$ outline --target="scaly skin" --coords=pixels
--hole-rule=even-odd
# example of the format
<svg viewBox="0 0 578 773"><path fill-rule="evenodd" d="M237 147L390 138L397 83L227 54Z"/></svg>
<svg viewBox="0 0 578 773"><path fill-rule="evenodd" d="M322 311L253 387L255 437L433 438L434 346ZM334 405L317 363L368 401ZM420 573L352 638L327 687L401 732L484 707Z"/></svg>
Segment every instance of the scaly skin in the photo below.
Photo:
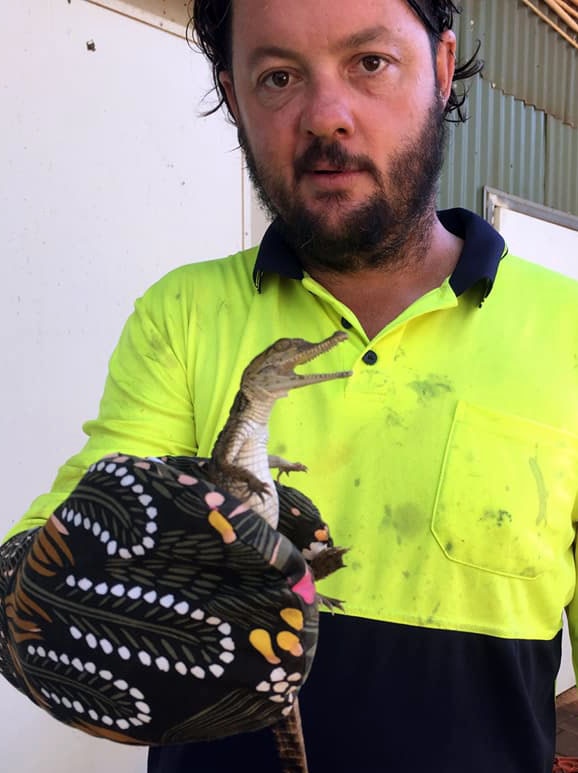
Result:
<svg viewBox="0 0 578 773"><path fill-rule="evenodd" d="M332 348L348 336L339 330L329 338L315 344L299 339L281 338L252 360L243 373L240 388L236 396L227 421L215 443L208 467L209 476L216 484L224 487L232 494L243 500L264 518L271 527L278 528L278 498L269 468L276 467L280 472L305 471L304 464L288 462L280 457L269 457L267 453L268 425L271 412L277 399L287 396L289 390L337 378L348 377L352 373L348 371L324 374L299 375L292 370L295 366L309 361Z"/></svg>
<svg viewBox="0 0 578 773"><path fill-rule="evenodd" d="M269 418L276 400L287 395L290 389L352 375L349 371L324 374L300 375L294 372L293 367L309 361L347 339L347 335L340 331L318 343L310 343L300 339L280 339L251 361L242 375L240 389L236 396L227 421L216 441L206 470L211 481L245 502L274 528L278 525L278 495L269 469L276 467L280 472L303 471L307 468L297 462L289 462L279 457L268 456L267 447ZM308 773L308 769L298 701L295 701L295 708L288 717L273 727L283 773ZM343 565L342 556L345 550L340 548L332 548L321 552L312 559L311 564L314 576L319 579ZM339 606L341 602L319 598L331 607Z"/></svg>

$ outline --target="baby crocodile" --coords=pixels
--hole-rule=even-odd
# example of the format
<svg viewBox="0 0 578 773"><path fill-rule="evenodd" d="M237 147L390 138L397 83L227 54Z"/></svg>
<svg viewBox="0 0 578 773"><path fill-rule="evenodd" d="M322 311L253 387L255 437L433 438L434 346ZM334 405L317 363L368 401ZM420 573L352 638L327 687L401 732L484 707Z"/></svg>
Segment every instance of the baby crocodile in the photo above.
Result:
<svg viewBox="0 0 578 773"><path fill-rule="evenodd" d="M307 467L297 462L288 462L280 457L268 455L267 448L269 418L276 399L286 396L291 389L351 375L350 371L305 375L296 374L292 368L311 360L348 338L344 332L339 331L319 343L310 343L301 339L279 339L251 361L242 374L240 389L237 393L227 421L217 439L207 466L208 477L216 484L245 502L273 528L277 528L279 519L277 490L271 475L271 468L277 468L280 472L305 471ZM294 711L273 728L283 773L307 773L308 769L298 703L295 700ZM312 572L316 579L321 579L341 566L344 549L327 547L310 560ZM334 600L319 598L330 606L340 605Z"/></svg>

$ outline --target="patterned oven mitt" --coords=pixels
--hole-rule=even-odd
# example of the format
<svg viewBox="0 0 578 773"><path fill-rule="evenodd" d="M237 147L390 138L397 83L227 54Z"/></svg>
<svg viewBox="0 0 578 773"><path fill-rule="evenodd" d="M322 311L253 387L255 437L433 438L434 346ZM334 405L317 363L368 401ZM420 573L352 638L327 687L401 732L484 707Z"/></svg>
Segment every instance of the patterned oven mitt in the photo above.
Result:
<svg viewBox="0 0 578 773"><path fill-rule="evenodd" d="M322 544L332 545L328 531L312 501L294 489L280 486L280 531L272 530L263 519L205 479L202 460L169 456L156 460L118 454L96 462L43 528L16 536L0 548L0 671L11 683L58 720L89 733L123 743L154 745L212 739L269 726L287 715L310 670L317 642L318 616L315 590L307 559Z"/></svg>

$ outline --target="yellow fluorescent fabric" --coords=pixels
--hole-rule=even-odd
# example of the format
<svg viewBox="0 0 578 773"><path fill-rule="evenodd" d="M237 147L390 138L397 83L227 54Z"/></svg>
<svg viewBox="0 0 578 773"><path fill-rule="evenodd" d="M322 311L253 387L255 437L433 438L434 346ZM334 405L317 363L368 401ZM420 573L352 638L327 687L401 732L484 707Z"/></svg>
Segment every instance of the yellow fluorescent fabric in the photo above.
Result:
<svg viewBox="0 0 578 773"><path fill-rule="evenodd" d="M352 369L354 376L293 391L275 406L271 423L270 452L308 465L309 474L293 474L289 482L313 498L328 522L337 543L349 546L348 567L322 583L322 592L345 600L347 614L380 620L518 638L551 639L561 627L560 610L572 600L575 581L573 547L578 485L578 283L509 256L502 261L494 289L481 310L477 306L479 295L472 290L456 298L448 282L422 297L370 342L351 313L311 279L291 280L266 274L261 295L255 292L251 278L255 249L224 260L184 267L166 276L139 300L113 355L99 416L84 426L89 438L85 448L61 468L51 493L38 498L11 534L42 524L69 492L89 464L106 453L208 455L227 416L245 364L274 340L284 336L320 340L340 328L343 315L353 324L348 341L301 369L305 372ZM361 357L371 348L378 357L374 365L365 364Z"/></svg>

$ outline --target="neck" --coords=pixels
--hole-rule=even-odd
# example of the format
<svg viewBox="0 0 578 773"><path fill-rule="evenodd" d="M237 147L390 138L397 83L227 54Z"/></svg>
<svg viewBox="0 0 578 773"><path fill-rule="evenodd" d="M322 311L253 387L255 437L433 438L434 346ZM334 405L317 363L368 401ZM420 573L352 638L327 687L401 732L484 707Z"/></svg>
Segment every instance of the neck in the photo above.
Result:
<svg viewBox="0 0 578 773"><path fill-rule="evenodd" d="M419 234L419 240L408 240L398 255L386 264L375 267L360 267L348 272L331 270L325 267L305 263L305 267L310 275L350 309L356 316L370 340L422 295L439 286L451 275L458 261L464 242L446 230L436 217L425 237L423 230Z"/></svg>

